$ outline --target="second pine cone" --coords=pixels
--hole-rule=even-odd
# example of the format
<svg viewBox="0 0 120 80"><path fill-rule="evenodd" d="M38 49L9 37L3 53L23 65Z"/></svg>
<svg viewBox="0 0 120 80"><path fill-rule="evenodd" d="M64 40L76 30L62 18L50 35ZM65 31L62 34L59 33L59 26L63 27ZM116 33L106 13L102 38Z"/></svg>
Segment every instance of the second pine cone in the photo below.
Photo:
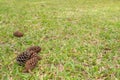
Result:
<svg viewBox="0 0 120 80"><path fill-rule="evenodd" d="M24 72L28 72L35 68L38 62L38 60L42 59L38 56L36 55L33 56L33 57L26 62Z"/></svg>

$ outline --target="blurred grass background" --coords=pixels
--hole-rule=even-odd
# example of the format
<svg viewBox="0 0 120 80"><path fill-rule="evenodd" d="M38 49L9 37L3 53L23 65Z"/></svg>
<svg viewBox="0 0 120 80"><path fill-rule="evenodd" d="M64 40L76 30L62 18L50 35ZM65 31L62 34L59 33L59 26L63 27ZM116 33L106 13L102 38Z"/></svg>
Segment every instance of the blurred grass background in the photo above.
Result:
<svg viewBox="0 0 120 80"><path fill-rule="evenodd" d="M3 80L119 80L120 78L120 0L19 0L0 0L0 79ZM42 47L42 52L38 54L43 58L39 62L37 66L33 71L34 75L22 73L23 67L22 67L15 63L15 60L13 60L19 53L24 51L27 48L33 45L38 45ZM13 32L17 30L22 31L25 35L21 38L17 38L13 36Z"/></svg>

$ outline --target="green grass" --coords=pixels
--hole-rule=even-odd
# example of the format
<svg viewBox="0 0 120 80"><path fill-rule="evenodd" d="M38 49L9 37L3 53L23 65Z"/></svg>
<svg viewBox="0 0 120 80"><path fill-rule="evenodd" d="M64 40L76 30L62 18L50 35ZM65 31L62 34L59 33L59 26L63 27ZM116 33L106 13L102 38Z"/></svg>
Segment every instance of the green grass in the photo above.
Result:
<svg viewBox="0 0 120 80"><path fill-rule="evenodd" d="M120 78L120 0L0 0L0 80L99 80L119 80ZM19 66L13 59L21 52L22 52L27 48L33 45L38 45L42 47L42 52L38 54L43 58L39 62L37 66L33 71L34 75L22 73L23 67ZM17 38L13 36L13 32L17 30L23 31L25 35L21 38Z"/></svg>

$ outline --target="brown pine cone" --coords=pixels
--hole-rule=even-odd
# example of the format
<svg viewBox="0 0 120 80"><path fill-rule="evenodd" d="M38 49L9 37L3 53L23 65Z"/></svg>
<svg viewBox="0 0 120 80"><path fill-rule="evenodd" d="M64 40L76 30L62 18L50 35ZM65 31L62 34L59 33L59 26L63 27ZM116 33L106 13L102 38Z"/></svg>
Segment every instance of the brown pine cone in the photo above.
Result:
<svg viewBox="0 0 120 80"><path fill-rule="evenodd" d="M23 37L24 34L22 32L18 31L17 31L13 33L14 36L19 37Z"/></svg>
<svg viewBox="0 0 120 80"><path fill-rule="evenodd" d="M38 60L42 59L38 56L36 55L33 56L33 57L26 62L24 71L22 72L29 72L36 67L36 66L38 62Z"/></svg>
<svg viewBox="0 0 120 80"><path fill-rule="evenodd" d="M36 54L34 51L25 51L23 52L17 56L16 60L19 65L25 65L26 61L30 59L32 56Z"/></svg>
<svg viewBox="0 0 120 80"><path fill-rule="evenodd" d="M34 52L39 53L41 51L41 47L37 46L32 46L26 49L29 51L36 51Z"/></svg>

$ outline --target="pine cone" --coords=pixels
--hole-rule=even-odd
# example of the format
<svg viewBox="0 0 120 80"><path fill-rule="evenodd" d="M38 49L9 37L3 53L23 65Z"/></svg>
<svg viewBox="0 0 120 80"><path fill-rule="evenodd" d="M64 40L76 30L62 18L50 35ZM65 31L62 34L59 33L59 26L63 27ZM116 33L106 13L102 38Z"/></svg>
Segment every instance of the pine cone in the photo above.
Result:
<svg viewBox="0 0 120 80"><path fill-rule="evenodd" d="M29 51L36 51L34 52L39 53L41 50L42 49L38 46L32 46L26 49Z"/></svg>
<svg viewBox="0 0 120 80"><path fill-rule="evenodd" d="M30 59L32 56L36 54L34 51L26 51L24 52L23 52L17 56L16 60L19 65L25 65L26 61Z"/></svg>
<svg viewBox="0 0 120 80"><path fill-rule="evenodd" d="M33 57L26 62L24 71L22 72L28 72L35 68L38 62L38 60L42 59L38 56L36 55L33 56Z"/></svg>
<svg viewBox="0 0 120 80"><path fill-rule="evenodd" d="M22 32L18 31L17 31L13 33L14 36L19 37L23 37L24 34Z"/></svg>

